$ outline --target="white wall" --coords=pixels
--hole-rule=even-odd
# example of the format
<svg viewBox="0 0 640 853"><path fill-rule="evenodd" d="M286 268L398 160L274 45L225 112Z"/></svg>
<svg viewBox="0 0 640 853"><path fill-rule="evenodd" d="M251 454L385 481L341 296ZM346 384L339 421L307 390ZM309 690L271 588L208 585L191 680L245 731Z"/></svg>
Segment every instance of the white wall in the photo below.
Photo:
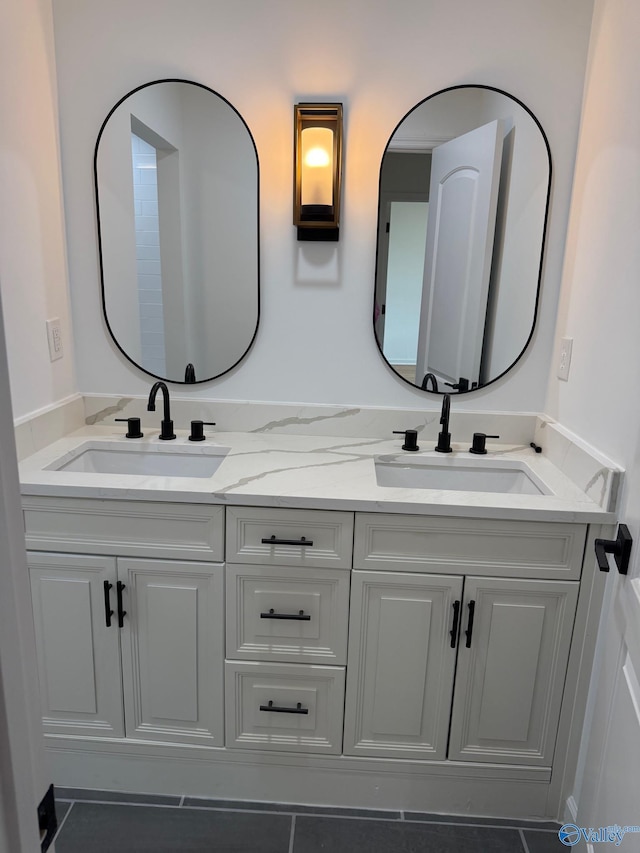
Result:
<svg viewBox="0 0 640 853"><path fill-rule="evenodd" d="M2 285L14 415L18 417L56 402L74 392L75 386L60 182L55 70L50 0L3 0L0 40L0 278ZM65 355L61 360L49 363L45 320L53 317L60 317ZM95 238L83 249L95 257Z"/></svg>
<svg viewBox="0 0 640 853"><path fill-rule="evenodd" d="M79 381L81 391L143 395L150 381L125 362L105 335L100 310L90 163L99 126L114 102L138 84L170 75L205 83L229 99L245 118L257 143L261 173L262 319L256 342L247 359L231 374L187 393L207 398L316 402L433 408L436 402L398 380L383 363L374 340L371 321L375 255L378 173L383 149L395 125L409 109L430 93L456 83L483 83L508 90L531 108L548 133L554 158L555 176L541 318L532 348L512 376L463 401L465 408L529 411L543 408L552 342L591 12L590 0L538 0L519 4L508 0L327 0L321 5L283 0L189 0L180 4L167 0L55 1L55 26L59 79L64 179ZM297 244L292 223L292 104L306 99L343 101L346 115L345 179L341 237L338 245Z"/></svg>
<svg viewBox="0 0 640 853"><path fill-rule="evenodd" d="M552 369L546 411L625 468L619 519L628 525L634 540L629 578L624 579L613 570L607 579L607 605L603 611L597 655L601 663L594 673L588 713L593 725L584 735L576 791L579 825L637 824L637 804L640 709L640 597L634 591L640 584L640 283L640 71L637 47L640 40L640 7L636 0L596 0L582 124L568 237L557 334L574 338L569 382L558 381ZM638 850L638 836L628 836L621 849ZM558 361L559 341L555 344L554 368Z"/></svg>
<svg viewBox="0 0 640 853"><path fill-rule="evenodd" d="M640 450L640 220L640 65L633 43L640 34L640 7L635 0L598 0L599 13L596 17L585 94L584 111L568 235L554 360L549 383L546 411L628 469L633 468ZM559 337L573 337L573 350L569 382L558 380L555 374L559 356Z"/></svg>

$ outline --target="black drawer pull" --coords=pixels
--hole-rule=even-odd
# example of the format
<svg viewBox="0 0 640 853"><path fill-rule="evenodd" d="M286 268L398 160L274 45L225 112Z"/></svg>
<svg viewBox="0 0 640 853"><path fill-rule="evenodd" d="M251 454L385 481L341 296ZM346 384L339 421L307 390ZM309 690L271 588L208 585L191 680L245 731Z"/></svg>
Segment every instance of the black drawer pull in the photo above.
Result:
<svg viewBox="0 0 640 853"><path fill-rule="evenodd" d="M300 610L298 614L282 614L276 613L272 607L268 612L260 612L260 619L274 619L287 620L306 621L310 621L311 617L309 614L304 614L304 610Z"/></svg>
<svg viewBox="0 0 640 853"><path fill-rule="evenodd" d="M104 587L104 595L105 617L106 627L111 627L111 618L113 615L113 611L110 606L110 590L112 589L112 585L109 581L105 580L103 585Z"/></svg>
<svg viewBox="0 0 640 853"><path fill-rule="evenodd" d="M299 714L307 715L309 713L308 709L302 707L300 702L298 702L295 708L291 708L276 706L272 703L274 702L269 700L268 705L259 705L259 711L282 713Z"/></svg>
<svg viewBox="0 0 640 853"><path fill-rule="evenodd" d="M451 648L455 648L457 640L458 628L460 612L460 601L456 600L452 605L453 609L453 623L452 628L450 631L451 640L450 644Z"/></svg>
<svg viewBox="0 0 640 853"><path fill-rule="evenodd" d="M262 544L280 545L303 546L310 547L314 545L312 540L308 540L304 537L298 540L276 538L275 534L270 537L261 539Z"/></svg>
<svg viewBox="0 0 640 853"><path fill-rule="evenodd" d="M468 623L467 628L465 632L466 636L466 648L470 648L472 636L474 620L475 602L474 600L468 602L468 608L469 612L468 617Z"/></svg>
<svg viewBox="0 0 640 853"><path fill-rule="evenodd" d="M128 613L123 608L122 592L126 588L124 583L118 581L116 586L117 596L118 620L118 624L121 629L124 624L124 616Z"/></svg>

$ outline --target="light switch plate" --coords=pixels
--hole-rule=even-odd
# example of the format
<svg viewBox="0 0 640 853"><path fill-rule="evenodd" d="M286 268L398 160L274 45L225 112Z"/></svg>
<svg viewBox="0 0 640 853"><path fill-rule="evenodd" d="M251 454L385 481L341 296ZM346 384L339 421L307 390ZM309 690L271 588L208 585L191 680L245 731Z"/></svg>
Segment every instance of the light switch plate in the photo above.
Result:
<svg viewBox="0 0 640 853"><path fill-rule="evenodd" d="M570 367L573 341L573 339L567 337L561 339L559 363L557 375L559 379L566 381L568 380Z"/></svg>
<svg viewBox="0 0 640 853"><path fill-rule="evenodd" d="M63 351L61 329L60 318L53 318L46 321L47 333L50 357L50 361L54 361L63 358Z"/></svg>

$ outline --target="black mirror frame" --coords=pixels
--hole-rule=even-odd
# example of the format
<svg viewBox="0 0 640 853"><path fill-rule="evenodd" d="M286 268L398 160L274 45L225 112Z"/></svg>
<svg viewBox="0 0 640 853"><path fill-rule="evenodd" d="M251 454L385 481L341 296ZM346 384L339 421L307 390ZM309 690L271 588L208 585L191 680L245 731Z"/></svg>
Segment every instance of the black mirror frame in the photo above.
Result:
<svg viewBox="0 0 640 853"><path fill-rule="evenodd" d="M417 109L430 100L442 94L461 89L484 89L504 95L518 104L532 119L540 132L546 148L549 168L546 199L540 251L540 261L538 269L536 296L531 330L523 348L508 368L482 386L464 391L455 391L456 396L481 391L498 381L515 367L526 351L532 339L537 324L541 285L545 254L553 171L550 145L545 132L535 114L518 98L503 90L489 85L477 84L460 84L442 89L423 99L404 115L394 128L384 149L380 166L378 190L378 207L376 225L380 222L382 177L382 165L388 150L389 143L402 123ZM379 235L377 235L376 246L376 257L374 279L373 312L372 311L374 339L382 359L394 376L415 390L425 393L441 395L447 393L452 393L451 389L436 392L422 388L406 379L393 368L384 355L375 330L376 280L379 258Z"/></svg>
<svg viewBox="0 0 640 853"><path fill-rule="evenodd" d="M122 355L141 372L156 379L174 384L187 386L209 382L219 378L231 371L246 358L254 343L257 335L260 319L261 294L260 281L260 166L257 148L254 138L244 118L230 101L210 87L195 81L179 78L162 78L137 86L121 98L108 113L100 128L95 145L93 165L94 177L94 190L101 292L101 298L103 318L112 340ZM160 83L183 83L200 87L216 96L230 107L244 125L252 144L256 159L256 218L257 282L256 323L254 331L245 351L230 367L216 375L193 381L183 381L171 379L151 373L131 358L119 343L110 325L106 308L100 211L98 185L98 154L99 144L109 119L122 103L137 92Z"/></svg>

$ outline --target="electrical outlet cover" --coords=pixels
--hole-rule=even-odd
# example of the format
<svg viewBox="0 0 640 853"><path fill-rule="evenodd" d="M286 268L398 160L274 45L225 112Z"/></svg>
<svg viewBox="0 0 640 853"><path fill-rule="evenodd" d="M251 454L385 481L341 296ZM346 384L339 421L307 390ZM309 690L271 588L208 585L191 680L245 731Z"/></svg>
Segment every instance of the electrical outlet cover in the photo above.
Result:
<svg viewBox="0 0 640 853"><path fill-rule="evenodd" d="M557 375L559 379L566 381L568 380L571 360L573 338L562 338L561 341L559 362Z"/></svg>

